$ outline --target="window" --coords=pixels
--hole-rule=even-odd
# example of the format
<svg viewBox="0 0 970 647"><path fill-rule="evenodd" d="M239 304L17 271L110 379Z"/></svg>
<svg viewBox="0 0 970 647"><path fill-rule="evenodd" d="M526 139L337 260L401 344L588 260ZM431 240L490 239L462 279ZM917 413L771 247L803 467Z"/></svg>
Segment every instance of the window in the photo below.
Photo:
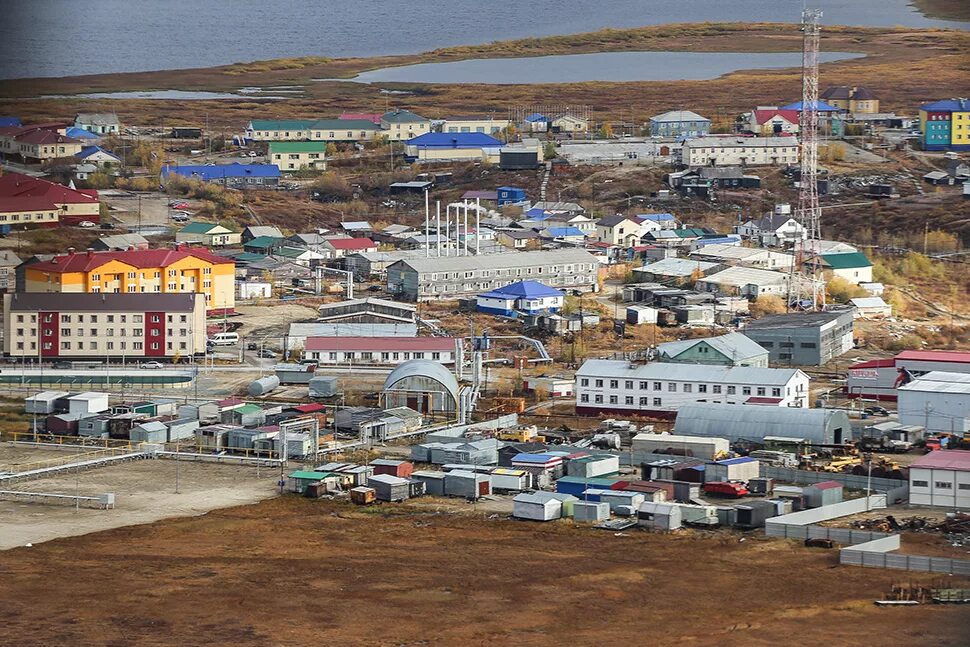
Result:
<svg viewBox="0 0 970 647"><path fill-rule="evenodd" d="M653 398L653 406L662 406L662 399L660 398Z"/></svg>
<svg viewBox="0 0 970 647"><path fill-rule="evenodd" d="M666 389L670 392L676 392L677 390L677 385L675 382L671 382L669 383L668 384L668 389Z"/></svg>
<svg viewBox="0 0 970 647"><path fill-rule="evenodd" d="M804 349L812 349L817 347L816 343L812 342L802 342L804 343L800 343L800 347Z"/></svg>
<svg viewBox="0 0 970 647"><path fill-rule="evenodd" d="M934 484L935 488L940 489L951 490L953 484L950 482L940 481L936 481Z"/></svg>
<svg viewBox="0 0 970 647"><path fill-rule="evenodd" d="M765 396L766 394L766 388L764 387L758 387L757 390L757 396Z"/></svg>
<svg viewBox="0 0 970 647"><path fill-rule="evenodd" d="M594 396L594 402L598 404L602 404L603 402L603 396L598 394Z"/></svg>
<svg viewBox="0 0 970 647"><path fill-rule="evenodd" d="M612 404L618 404L618 396L612 395L610 396L609 397L609 403Z"/></svg>
<svg viewBox="0 0 970 647"><path fill-rule="evenodd" d="M772 397L781 397L781 389L779 388L772 388Z"/></svg>
<svg viewBox="0 0 970 647"><path fill-rule="evenodd" d="M440 360L441 358L441 353L439 352L432 352L432 359L435 360Z"/></svg>
<svg viewBox="0 0 970 647"><path fill-rule="evenodd" d="M779 359L784 360L791 359L791 353L780 353L779 355Z"/></svg>
<svg viewBox="0 0 970 647"><path fill-rule="evenodd" d="M771 341L761 341L759 344L765 348L773 348L775 342Z"/></svg>
<svg viewBox="0 0 970 647"><path fill-rule="evenodd" d="M692 384L684 384L683 387L683 392L688 393L692 392Z"/></svg>
<svg viewBox="0 0 970 647"><path fill-rule="evenodd" d="M707 393L707 385L705 384L699 384L698 387L698 393Z"/></svg>
<svg viewBox="0 0 970 647"><path fill-rule="evenodd" d="M782 348L794 348L794 343L792 342L780 342L779 346Z"/></svg>
<svg viewBox="0 0 970 647"><path fill-rule="evenodd" d="M639 384L639 389L642 390L648 390L650 384L646 381L640 381Z"/></svg>
<svg viewBox="0 0 970 647"><path fill-rule="evenodd" d="M618 380L610 380L610 388L614 389L618 388Z"/></svg>
<svg viewBox="0 0 970 647"><path fill-rule="evenodd" d="M625 389L630 390L634 388L633 384L635 383L631 380L626 380L625 383Z"/></svg>
<svg viewBox="0 0 970 647"><path fill-rule="evenodd" d="M742 395L749 396L751 395L751 387L747 386L743 386L745 387L742 387Z"/></svg>
<svg viewBox="0 0 970 647"><path fill-rule="evenodd" d="M730 395L734 395L736 392L736 387L734 386L728 386L727 389L727 394Z"/></svg>
<svg viewBox="0 0 970 647"><path fill-rule="evenodd" d="M336 361L337 359L337 352L330 352L328 357L330 361Z"/></svg>
<svg viewBox="0 0 970 647"><path fill-rule="evenodd" d="M595 382L595 387L600 388L602 388L604 383L602 379L596 379Z"/></svg>
<svg viewBox="0 0 970 647"><path fill-rule="evenodd" d="M647 406L649 403L649 398L647 397L640 397L639 400L639 405L642 406Z"/></svg>
<svg viewBox="0 0 970 647"><path fill-rule="evenodd" d="M587 378L581 378L580 383L580 385L584 387L588 387L589 385L589 379Z"/></svg>
<svg viewBox="0 0 970 647"><path fill-rule="evenodd" d="M589 398L588 394L584 393L580 395L580 401L583 403L587 403L589 402Z"/></svg>
<svg viewBox="0 0 970 647"><path fill-rule="evenodd" d="M660 382L654 382L653 385L653 390L657 391L662 390L662 383Z"/></svg>
<svg viewBox="0 0 970 647"><path fill-rule="evenodd" d="M626 396L625 399L625 404L628 405L632 405L634 404L634 400L633 396Z"/></svg>
<svg viewBox="0 0 970 647"><path fill-rule="evenodd" d="M71 342L63 341L60 346L62 350L70 350L71 348Z"/></svg>
<svg viewBox="0 0 970 647"><path fill-rule="evenodd" d="M135 314L137 315L133 315L132 322L138 324L143 323L143 315L139 315Z"/></svg>
<svg viewBox="0 0 970 647"><path fill-rule="evenodd" d="M61 323L70 323L71 319L70 315L61 315L60 319Z"/></svg>
<svg viewBox="0 0 970 647"><path fill-rule="evenodd" d="M962 484L958 484L958 489L961 490L970 490L970 483L960 483Z"/></svg>

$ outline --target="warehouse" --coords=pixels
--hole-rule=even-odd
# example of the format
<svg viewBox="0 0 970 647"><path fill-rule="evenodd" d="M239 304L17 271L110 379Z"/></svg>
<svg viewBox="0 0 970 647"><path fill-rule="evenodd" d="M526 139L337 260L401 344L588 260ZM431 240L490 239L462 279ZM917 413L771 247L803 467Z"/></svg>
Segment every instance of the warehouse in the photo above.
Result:
<svg viewBox="0 0 970 647"><path fill-rule="evenodd" d="M772 408L808 407L809 377L799 369L789 369L658 363L636 364L621 360L597 360L586 360L576 374L576 410L579 415L596 415L604 413L651 415L670 417L682 406L696 402L725 402L731 404L757 404Z"/></svg>
<svg viewBox="0 0 970 647"><path fill-rule="evenodd" d="M412 259L395 262L387 268L387 292L409 301L423 301L472 295L499 288L519 280L533 280L555 288L589 291L597 291L598 261L594 256L581 249L561 249L545 251L512 252L482 256L456 256Z"/></svg>
<svg viewBox="0 0 970 647"><path fill-rule="evenodd" d="M539 521L549 521L558 519L563 516L563 501L549 492L520 493L513 500L513 517L520 519Z"/></svg>
<svg viewBox="0 0 970 647"><path fill-rule="evenodd" d="M751 322L742 329L742 333L769 351L769 361L791 365L821 365L851 350L854 346L853 329L853 314L851 309L833 311L794 313L770 315Z"/></svg>
<svg viewBox="0 0 970 647"><path fill-rule="evenodd" d="M381 397L384 407L391 408L405 406L426 415L445 414L456 414L459 408L460 388L455 376L439 362L426 359L413 359L400 364L392 370L384 382Z"/></svg>
<svg viewBox="0 0 970 647"><path fill-rule="evenodd" d="M460 340L450 337L307 337L303 358L327 366L353 365L382 366L395 366L410 360L429 360L443 364L454 364L459 353L458 347Z"/></svg>
<svg viewBox="0 0 970 647"><path fill-rule="evenodd" d="M781 429L787 436L804 439L813 444L841 444L851 439L851 426L847 414L842 410L755 406L743 406L709 403L693 403L682 406L677 414L674 433L692 436L719 437L732 441L747 440L759 442L767 436L776 436Z"/></svg>
<svg viewBox="0 0 970 647"><path fill-rule="evenodd" d="M912 463L910 467L909 496L909 504L914 505L940 506L954 509L967 510L970 506L970 451L953 450L931 452Z"/></svg>
<svg viewBox="0 0 970 647"><path fill-rule="evenodd" d="M446 473L444 481L444 492L446 496L462 497L470 500L474 500L482 496L489 496L492 492L490 475L477 472L456 469Z"/></svg>
<svg viewBox="0 0 970 647"><path fill-rule="evenodd" d="M845 393L846 397L895 401L897 397L897 388L931 371L970 374L970 352L919 350L909 350L898 353L894 358L870 360L853 365L849 370Z"/></svg>
<svg viewBox="0 0 970 647"><path fill-rule="evenodd" d="M902 425L922 425L928 434L941 433L951 433L961 436L970 430L970 374L932 371L913 381L898 388L898 419Z"/></svg>
<svg viewBox="0 0 970 647"><path fill-rule="evenodd" d="M726 455L730 448L728 440L724 438L675 435L666 433L660 434L650 432L646 433L639 433L633 437L631 445L633 453L663 453L676 454L712 460L721 455Z"/></svg>

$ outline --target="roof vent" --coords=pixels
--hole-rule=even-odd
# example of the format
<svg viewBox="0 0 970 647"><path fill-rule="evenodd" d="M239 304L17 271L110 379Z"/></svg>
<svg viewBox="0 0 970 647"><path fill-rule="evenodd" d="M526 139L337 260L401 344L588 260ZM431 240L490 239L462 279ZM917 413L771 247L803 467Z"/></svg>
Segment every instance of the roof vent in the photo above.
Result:
<svg viewBox="0 0 970 647"><path fill-rule="evenodd" d="M76 253L75 252L75 248L73 247L68 247L67 250L68 255Z"/></svg>

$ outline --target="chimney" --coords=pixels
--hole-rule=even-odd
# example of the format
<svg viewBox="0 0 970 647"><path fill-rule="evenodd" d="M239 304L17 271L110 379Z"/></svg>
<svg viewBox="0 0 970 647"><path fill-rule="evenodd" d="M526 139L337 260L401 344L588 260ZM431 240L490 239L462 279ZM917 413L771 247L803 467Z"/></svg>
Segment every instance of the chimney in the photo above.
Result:
<svg viewBox="0 0 970 647"><path fill-rule="evenodd" d="M134 251L135 249L134 245L130 245L127 247L127 251Z"/></svg>
<svg viewBox="0 0 970 647"><path fill-rule="evenodd" d="M94 255L94 249L92 248L87 248L86 253L87 251L87 256L88 258L92 258Z"/></svg>
<svg viewBox="0 0 970 647"><path fill-rule="evenodd" d="M71 255L75 253L75 248L73 247L68 247L67 250L68 255Z"/></svg>

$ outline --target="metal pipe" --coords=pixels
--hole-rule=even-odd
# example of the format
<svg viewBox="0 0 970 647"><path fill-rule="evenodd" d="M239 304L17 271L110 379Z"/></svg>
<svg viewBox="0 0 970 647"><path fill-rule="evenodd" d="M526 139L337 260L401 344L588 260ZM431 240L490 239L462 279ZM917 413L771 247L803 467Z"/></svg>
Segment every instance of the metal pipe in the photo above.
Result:
<svg viewBox="0 0 970 647"><path fill-rule="evenodd" d="M426 188L425 192L425 243L426 257L430 257L430 250L429 239L430 231L429 226L430 212L429 193Z"/></svg>
<svg viewBox="0 0 970 647"><path fill-rule="evenodd" d="M450 256L451 247L450 243L451 233L451 229L450 210L451 204L446 205L446 240L445 255Z"/></svg>
<svg viewBox="0 0 970 647"><path fill-rule="evenodd" d="M468 208L469 204L466 199L464 202L464 234L463 239L464 255L468 256Z"/></svg>
<svg viewBox="0 0 970 647"><path fill-rule="evenodd" d="M476 252L476 256L480 255L480 198L476 198L476 243L475 248Z"/></svg>
<svg viewBox="0 0 970 647"><path fill-rule="evenodd" d="M440 205L440 199L436 203L436 241L437 257L441 258L441 228Z"/></svg>

